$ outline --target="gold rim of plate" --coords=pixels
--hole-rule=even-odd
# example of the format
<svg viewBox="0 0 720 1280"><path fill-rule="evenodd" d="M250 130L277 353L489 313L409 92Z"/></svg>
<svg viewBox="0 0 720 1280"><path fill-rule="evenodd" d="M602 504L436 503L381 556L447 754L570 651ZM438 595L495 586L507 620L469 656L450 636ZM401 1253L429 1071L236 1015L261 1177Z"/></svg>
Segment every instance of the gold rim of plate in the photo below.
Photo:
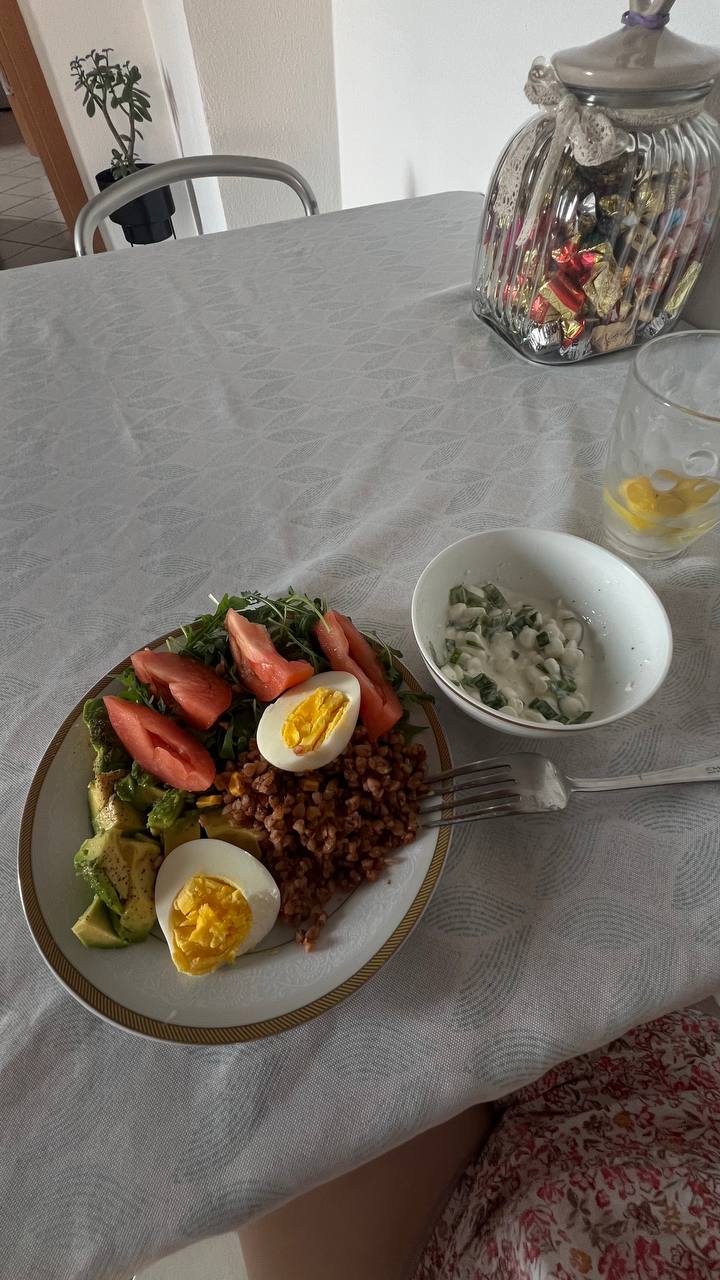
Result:
<svg viewBox="0 0 720 1280"><path fill-rule="evenodd" d="M424 911L441 873L449 846L451 830L448 826L439 828L433 856L420 888L402 919L377 952L353 974L328 993L285 1014L246 1024L218 1027L197 1027L165 1022L133 1011L103 993L78 971L57 945L42 913L35 888L31 857L33 828L38 797L49 769L71 727L81 714L85 699L98 696L107 685L130 664L129 655L95 684L67 716L47 747L32 781L21 819L18 854L18 870L21 898L30 929L41 954L59 979L81 1002L108 1021L144 1037L185 1044L212 1045L246 1042L271 1036L308 1022L343 1001L373 977L405 940ZM422 709L436 742L442 770L451 768L451 761L447 740L432 704L424 704ZM415 693L425 692L403 663L397 664L408 687ZM182 634L178 629L161 636L145 647L155 648L167 639Z"/></svg>

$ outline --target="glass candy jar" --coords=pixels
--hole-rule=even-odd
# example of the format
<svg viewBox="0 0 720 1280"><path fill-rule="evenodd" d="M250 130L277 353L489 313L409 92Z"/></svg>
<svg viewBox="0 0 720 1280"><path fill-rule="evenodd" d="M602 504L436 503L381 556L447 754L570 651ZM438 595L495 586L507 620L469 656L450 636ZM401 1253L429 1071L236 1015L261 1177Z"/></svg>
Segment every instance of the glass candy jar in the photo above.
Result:
<svg viewBox="0 0 720 1280"><path fill-rule="evenodd" d="M481 221L473 278L473 310L530 360L554 364L579 360L639 344L673 328L701 271L715 230L720 200L720 125L703 107L720 71L720 51L697 45L665 30L673 0L632 0L621 30L592 44L556 54L549 65L539 58L531 69L525 94L544 111L512 137L493 174Z"/></svg>

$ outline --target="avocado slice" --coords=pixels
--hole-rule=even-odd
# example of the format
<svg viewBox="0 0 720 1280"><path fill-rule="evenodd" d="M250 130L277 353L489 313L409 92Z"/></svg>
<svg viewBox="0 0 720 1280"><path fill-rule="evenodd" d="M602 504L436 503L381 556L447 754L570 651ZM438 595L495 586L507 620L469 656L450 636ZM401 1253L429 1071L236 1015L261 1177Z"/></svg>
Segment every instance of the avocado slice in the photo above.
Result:
<svg viewBox="0 0 720 1280"><path fill-rule="evenodd" d="M189 810L184 813L170 826L162 831L162 844L165 857L174 849L180 845L195 839L200 839L201 833L198 810Z"/></svg>
<svg viewBox="0 0 720 1280"><path fill-rule="evenodd" d="M103 773L117 769L126 770L129 764L130 759L112 727L102 696L86 700L83 709L83 717L95 754L93 773L97 776Z"/></svg>
<svg viewBox="0 0 720 1280"><path fill-rule="evenodd" d="M96 833L116 829L122 833L132 833L141 831L145 827L144 815L132 805L120 799L117 795L113 794L101 811L95 815L93 823Z"/></svg>
<svg viewBox="0 0 720 1280"><path fill-rule="evenodd" d="M117 935L113 927L111 914L100 897L95 895L91 904L81 915L73 926L72 931L76 937L84 946L104 949L125 947L127 943Z"/></svg>
<svg viewBox="0 0 720 1280"><path fill-rule="evenodd" d="M115 784L123 775L123 770L114 770L100 773L92 779L88 786L88 799L90 814L94 830L97 831L96 820L98 815L115 794Z"/></svg>
<svg viewBox="0 0 720 1280"><path fill-rule="evenodd" d="M121 913L115 923L119 937L129 943L142 941L153 927L156 918L154 896L155 881L161 858L159 846L153 841L140 837L125 842L132 847L128 850L129 891Z"/></svg>
<svg viewBox="0 0 720 1280"><path fill-rule="evenodd" d="M116 827L86 840L75 855L75 871L86 880L93 891L118 918L113 922L122 941L133 942L143 940L155 922L154 889L156 874L161 861L161 851L158 843L143 834L125 835Z"/></svg>
<svg viewBox="0 0 720 1280"><path fill-rule="evenodd" d="M147 815L147 826L151 832L155 836L172 826L179 817L185 805L188 793L183 790L171 788L163 792L161 799L155 802Z"/></svg>
<svg viewBox="0 0 720 1280"><path fill-rule="evenodd" d="M166 792L159 782L150 774L145 771L134 760L129 773L116 785L116 790L121 799L142 810L147 810L163 799Z"/></svg>
<svg viewBox="0 0 720 1280"><path fill-rule="evenodd" d="M199 820L208 837L220 839L244 849L259 859L261 854L257 833L231 823L228 817L221 810L214 808L201 811Z"/></svg>
<svg viewBox="0 0 720 1280"><path fill-rule="evenodd" d="M94 893L116 914L120 914L129 892L129 873L123 845L125 840L118 830L111 830L100 833L85 841L75 855L74 862L76 873L85 879Z"/></svg>

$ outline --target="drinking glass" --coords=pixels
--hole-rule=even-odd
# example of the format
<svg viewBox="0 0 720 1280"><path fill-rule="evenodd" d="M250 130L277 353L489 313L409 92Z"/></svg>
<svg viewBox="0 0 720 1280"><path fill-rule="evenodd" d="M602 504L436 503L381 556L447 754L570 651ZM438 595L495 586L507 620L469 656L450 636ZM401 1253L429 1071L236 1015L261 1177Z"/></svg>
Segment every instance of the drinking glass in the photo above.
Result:
<svg viewBox="0 0 720 1280"><path fill-rule="evenodd" d="M627 378L611 438L604 483L605 530L608 543L628 557L657 560L673 558L720 523L720 332L693 330L657 338L638 351Z"/></svg>

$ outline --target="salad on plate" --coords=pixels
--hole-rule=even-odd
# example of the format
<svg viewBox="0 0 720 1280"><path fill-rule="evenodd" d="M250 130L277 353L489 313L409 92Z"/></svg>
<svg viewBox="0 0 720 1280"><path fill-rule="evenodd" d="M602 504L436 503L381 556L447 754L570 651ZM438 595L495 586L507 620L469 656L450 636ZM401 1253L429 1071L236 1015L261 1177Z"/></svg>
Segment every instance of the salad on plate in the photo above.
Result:
<svg viewBox="0 0 720 1280"><path fill-rule="evenodd" d="M291 591L276 599L253 591L212 601L217 607L166 639L162 648L138 650L120 677L120 691L87 700L82 714L94 755L88 793L92 832L74 855L75 871L88 886L90 901L72 929L84 946L119 949L145 940L158 923L177 971L194 976L208 974L257 946L279 920L293 928L296 940L308 950L314 947L333 898L385 874L395 851L415 838L425 774L425 749L413 741L412 704L428 696L412 693L403 682L398 651L357 629L349 618L327 606L327 601Z"/></svg>

